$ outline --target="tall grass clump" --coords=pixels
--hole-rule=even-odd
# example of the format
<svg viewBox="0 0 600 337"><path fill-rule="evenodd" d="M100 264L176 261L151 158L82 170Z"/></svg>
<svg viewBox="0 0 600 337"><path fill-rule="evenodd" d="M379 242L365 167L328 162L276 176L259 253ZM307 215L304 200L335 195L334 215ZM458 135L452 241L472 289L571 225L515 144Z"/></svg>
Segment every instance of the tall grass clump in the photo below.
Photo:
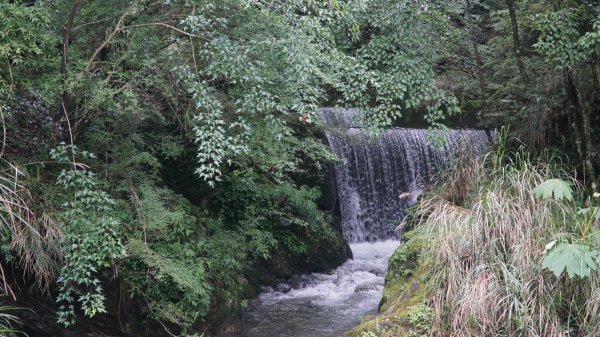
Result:
<svg viewBox="0 0 600 337"><path fill-rule="evenodd" d="M56 261L60 260L61 256L59 249L60 238L62 234L51 216L44 212L39 217L32 209L33 199L29 190L21 181L24 174L16 163L9 162L0 157L0 230L2 262L7 263L16 262L15 266L23 271L23 276L31 276L40 290L49 291L50 284L54 281L57 273ZM9 295L14 299L16 298L4 269L0 263L0 292Z"/></svg>
<svg viewBox="0 0 600 337"><path fill-rule="evenodd" d="M563 200L540 200L531 193L534 188L549 178L566 177L556 166L547 163L535 162L522 152L508 156L502 151L501 158L491 155L484 159L460 158L461 169L454 170L436 194L425 197L416 208L418 224L426 231L430 240L426 261L431 271L430 281L432 292L430 304L434 312L432 334L440 336L599 336L600 290L597 274L585 279L577 278L557 277L541 266L546 244L559 234L571 231L577 218L576 209Z"/></svg>
<svg viewBox="0 0 600 337"><path fill-rule="evenodd" d="M11 306L7 306L0 302L0 336L7 336L10 334L16 334L20 333L25 336L28 335L24 334L16 328L22 323L17 316L16 316L11 313L19 309Z"/></svg>

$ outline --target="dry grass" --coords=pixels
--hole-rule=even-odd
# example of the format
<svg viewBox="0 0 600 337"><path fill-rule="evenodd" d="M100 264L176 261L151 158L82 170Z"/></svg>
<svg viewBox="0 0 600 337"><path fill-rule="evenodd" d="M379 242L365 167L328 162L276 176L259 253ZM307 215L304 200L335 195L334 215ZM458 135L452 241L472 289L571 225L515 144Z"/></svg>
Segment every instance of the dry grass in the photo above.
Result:
<svg viewBox="0 0 600 337"><path fill-rule="evenodd" d="M4 169L0 171L0 223L3 240L10 240L9 248L19 265L26 275L33 275L36 285L42 290L48 290L49 286L54 280L57 274L56 261L60 260L60 238L62 234L50 216L44 213L38 218L28 205L32 199L26 187L20 183L21 172L15 164L6 161L2 161ZM15 294L11 288L3 270L0 264L0 282L5 293L15 298Z"/></svg>
<svg viewBox="0 0 600 337"><path fill-rule="evenodd" d="M18 317L10 313L17 310L18 308L8 306L0 305L0 336L15 336L19 331L14 328L22 323L21 322Z"/></svg>
<svg viewBox="0 0 600 337"><path fill-rule="evenodd" d="M573 207L557 201L535 199L530 191L553 174L548 166L532 165L527 159L521 158L504 167L486 172L482 160L462 161L463 168L456 171L441 190L450 190L466 198L460 202L447 193L423 199L416 211L431 241L426 256L430 257L432 289L436 289L430 303L434 310L433 333L438 336L544 336L600 336L600 288L596 276L590 280L558 280L547 271L541 269L541 259L546 245L558 232L565 232L570 222L575 216ZM468 193L455 187L463 185L468 180Z"/></svg>
<svg viewBox="0 0 600 337"><path fill-rule="evenodd" d="M451 176L446 178L444 187L441 191L444 198L453 203L460 206L465 202L471 187L479 185L484 177L483 173L484 169L483 161L475 160L477 154L470 143L468 139L460 138L457 144L457 155L452 164Z"/></svg>

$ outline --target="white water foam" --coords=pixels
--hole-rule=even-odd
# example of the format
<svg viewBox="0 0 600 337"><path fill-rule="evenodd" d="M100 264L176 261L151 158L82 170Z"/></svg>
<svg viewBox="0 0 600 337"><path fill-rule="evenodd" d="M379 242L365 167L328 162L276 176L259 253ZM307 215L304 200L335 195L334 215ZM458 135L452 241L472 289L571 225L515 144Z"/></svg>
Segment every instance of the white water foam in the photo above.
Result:
<svg viewBox="0 0 600 337"><path fill-rule="evenodd" d="M251 337L277 336L282 337L336 337L341 336L360 322L362 315L376 313L383 289L388 258L399 245L399 241L389 240L383 242L350 244L355 259L346 261L343 265L329 273L315 273L308 275L297 276L273 288L267 288L252 305L245 320L245 328L240 336Z"/></svg>

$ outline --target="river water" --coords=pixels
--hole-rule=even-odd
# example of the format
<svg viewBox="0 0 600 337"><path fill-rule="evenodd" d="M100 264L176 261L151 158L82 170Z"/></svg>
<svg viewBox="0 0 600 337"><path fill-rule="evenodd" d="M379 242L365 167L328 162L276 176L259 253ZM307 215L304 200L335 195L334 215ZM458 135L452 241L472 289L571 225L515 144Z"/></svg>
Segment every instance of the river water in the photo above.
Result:
<svg viewBox="0 0 600 337"><path fill-rule="evenodd" d="M273 288L268 288L256 299L251 302L243 320L241 331L235 336L242 337L339 337L359 324L362 316L376 313L382 294L388 259L399 244L399 241L389 240L384 242L366 243L354 243L350 245L355 259L347 261L341 266L327 274L316 273L308 275L297 276L288 281Z"/></svg>

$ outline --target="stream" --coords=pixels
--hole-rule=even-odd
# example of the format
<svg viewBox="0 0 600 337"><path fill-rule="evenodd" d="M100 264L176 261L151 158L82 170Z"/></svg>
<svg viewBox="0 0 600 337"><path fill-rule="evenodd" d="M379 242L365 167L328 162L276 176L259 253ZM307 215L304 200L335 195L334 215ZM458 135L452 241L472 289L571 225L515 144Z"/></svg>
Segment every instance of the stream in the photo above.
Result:
<svg viewBox="0 0 600 337"><path fill-rule="evenodd" d="M369 243L354 243L350 245L355 259L346 261L343 265L327 274L315 273L308 275L297 276L273 288L266 288L258 298L250 302L248 310L243 319L241 329L235 337L340 337L360 323L362 316L376 313L382 294L388 259L399 244L395 239L381 242Z"/></svg>

